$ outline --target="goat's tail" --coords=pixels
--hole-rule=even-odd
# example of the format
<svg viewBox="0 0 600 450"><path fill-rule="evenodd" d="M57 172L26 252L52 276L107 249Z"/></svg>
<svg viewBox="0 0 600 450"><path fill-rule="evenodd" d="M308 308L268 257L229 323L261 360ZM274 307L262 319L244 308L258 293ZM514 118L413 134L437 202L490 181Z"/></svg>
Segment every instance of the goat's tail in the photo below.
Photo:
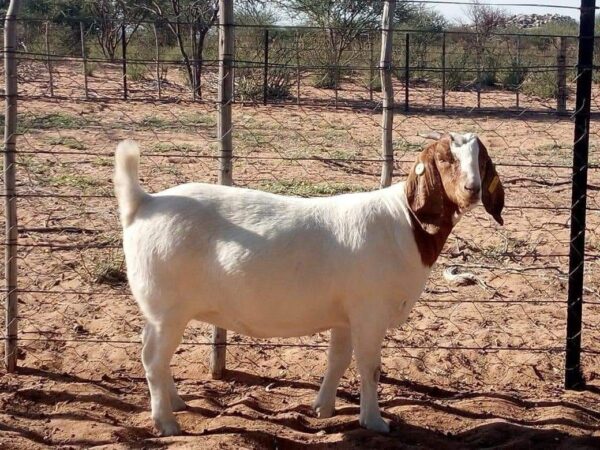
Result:
<svg viewBox="0 0 600 450"><path fill-rule="evenodd" d="M125 227L131 224L138 209L142 201L148 196L140 186L138 178L138 173L140 153L139 148L136 142L132 140L124 140L118 144L115 154L115 171L113 179L116 197L118 202L122 226Z"/></svg>

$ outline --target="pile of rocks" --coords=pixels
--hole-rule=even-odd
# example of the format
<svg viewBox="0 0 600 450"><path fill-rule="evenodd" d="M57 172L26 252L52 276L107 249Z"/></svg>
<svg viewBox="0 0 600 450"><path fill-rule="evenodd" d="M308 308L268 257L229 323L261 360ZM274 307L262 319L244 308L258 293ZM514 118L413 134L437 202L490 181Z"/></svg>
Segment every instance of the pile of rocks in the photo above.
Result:
<svg viewBox="0 0 600 450"><path fill-rule="evenodd" d="M514 26L518 28L523 28L523 29L539 27L552 22L556 23L569 25L572 24L577 24L576 20L568 16L548 13L549 14L521 14L510 16L506 22L506 26Z"/></svg>

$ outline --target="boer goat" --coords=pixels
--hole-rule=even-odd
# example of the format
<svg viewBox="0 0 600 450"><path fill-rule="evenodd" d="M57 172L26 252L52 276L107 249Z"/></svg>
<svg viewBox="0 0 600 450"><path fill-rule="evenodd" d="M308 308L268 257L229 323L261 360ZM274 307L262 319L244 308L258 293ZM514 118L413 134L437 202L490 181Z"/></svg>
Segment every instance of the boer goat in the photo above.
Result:
<svg viewBox="0 0 600 450"><path fill-rule="evenodd" d="M327 371L313 406L320 418L333 415L337 388L354 352L360 377L360 424L373 431L388 432L389 424L381 417L377 397L382 342L387 329L403 323L423 290L432 267L450 233L464 213L481 200L487 212L501 225L504 202L503 188L486 148L475 134L442 134L419 154L407 180L377 191L320 198L294 198L246 189L199 183L180 185L152 195L145 192L138 182L139 150L134 141L123 141L117 146L114 182L123 230L123 242L131 290L147 322L143 334L142 358L150 391L152 418L161 435L173 435L181 432L173 412L186 408L177 391L168 365L189 321L194 319L258 338L303 336L331 329Z"/></svg>

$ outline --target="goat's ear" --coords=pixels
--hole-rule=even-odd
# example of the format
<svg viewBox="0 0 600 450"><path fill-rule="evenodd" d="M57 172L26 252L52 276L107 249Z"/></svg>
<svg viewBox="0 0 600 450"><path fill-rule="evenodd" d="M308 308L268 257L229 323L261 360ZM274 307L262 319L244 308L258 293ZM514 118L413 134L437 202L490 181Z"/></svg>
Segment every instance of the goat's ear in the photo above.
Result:
<svg viewBox="0 0 600 450"><path fill-rule="evenodd" d="M444 197L442 181L434 159L434 146L437 144L433 144L428 149L422 152L412 169L407 181L407 196L408 204L426 232L430 234L436 234L440 229L443 216L444 206Z"/></svg>
<svg viewBox="0 0 600 450"><path fill-rule="evenodd" d="M505 196L503 186L497 173L494 165L483 143L478 138L479 152L479 163L482 182L482 202L486 210L500 225L505 224L501 215L504 206Z"/></svg>

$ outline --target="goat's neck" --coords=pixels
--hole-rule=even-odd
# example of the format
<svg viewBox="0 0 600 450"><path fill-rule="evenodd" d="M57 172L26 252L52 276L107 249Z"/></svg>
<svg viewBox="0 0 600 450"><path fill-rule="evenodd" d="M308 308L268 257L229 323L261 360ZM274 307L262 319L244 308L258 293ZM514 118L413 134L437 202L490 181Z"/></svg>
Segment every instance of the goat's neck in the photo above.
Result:
<svg viewBox="0 0 600 450"><path fill-rule="evenodd" d="M423 264L430 267L435 263L441 252L453 228L460 219L460 215L456 206L450 203L445 204L444 212L440 218L440 225L434 233L428 232L412 210L408 208L410 216L413 233Z"/></svg>

